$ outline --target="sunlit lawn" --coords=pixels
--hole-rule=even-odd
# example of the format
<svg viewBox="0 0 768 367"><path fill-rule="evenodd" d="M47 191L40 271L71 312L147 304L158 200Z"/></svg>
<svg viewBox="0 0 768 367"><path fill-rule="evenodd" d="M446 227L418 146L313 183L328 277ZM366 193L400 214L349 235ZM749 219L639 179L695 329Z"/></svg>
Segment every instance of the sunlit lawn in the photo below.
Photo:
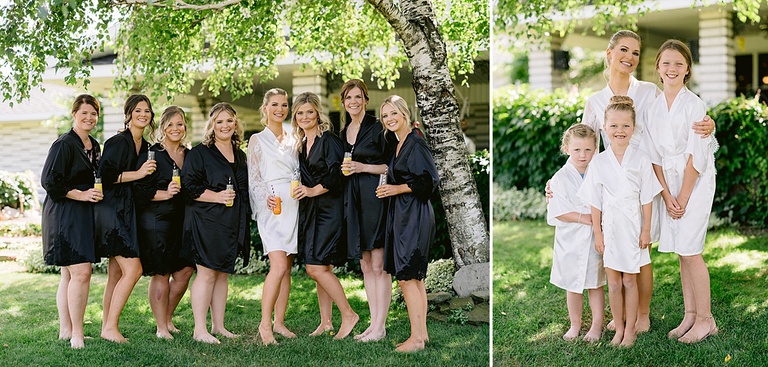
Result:
<svg viewBox="0 0 768 367"><path fill-rule="evenodd" d="M686 345L667 338L665 334L679 323L684 313L677 255L652 252L655 281L651 310L651 331L640 336L633 348L615 348L608 345L613 332L606 332L599 343L567 342L561 339L569 324L564 291L549 284L554 230L543 222L494 222L493 343L494 365L507 366L768 366L768 231L747 233L732 229L712 230L708 235L704 256L710 270L713 312L721 333L695 345ZM582 336L591 321L589 307L585 305ZM606 300L606 320L610 319L608 313Z"/></svg>
<svg viewBox="0 0 768 367"><path fill-rule="evenodd" d="M148 278L142 278L132 293L120 322L121 331L131 341L123 346L99 339L101 323L101 297L106 280L106 275L94 275L86 315L86 349L70 350L68 341L58 341L58 323L55 304L55 293L60 276L0 271L0 366L78 366L82 365L137 366L187 366L191 365L220 366L409 366L413 365L436 366L487 366L489 359L489 327L429 321L428 326L431 340L425 351L402 355L394 352L395 344L406 339L409 333L408 313L403 309L392 309L388 321L388 335L382 342L360 343L348 338L339 342L327 334L315 338L307 336L317 325L319 319L313 281L304 274L295 276L286 323L299 337L292 340L278 338L279 346L262 346L256 337L260 314L260 302L264 275L231 277L225 324L230 330L242 336L236 340L223 340L222 345L206 345L192 340L193 321L188 292L182 300L173 322L183 331L172 341L156 339L154 321L147 299ZM369 319L362 282L357 276L342 276L342 281L352 306L361 316L361 321L352 334L363 332ZM339 314L334 306L334 322L337 328L340 322Z"/></svg>

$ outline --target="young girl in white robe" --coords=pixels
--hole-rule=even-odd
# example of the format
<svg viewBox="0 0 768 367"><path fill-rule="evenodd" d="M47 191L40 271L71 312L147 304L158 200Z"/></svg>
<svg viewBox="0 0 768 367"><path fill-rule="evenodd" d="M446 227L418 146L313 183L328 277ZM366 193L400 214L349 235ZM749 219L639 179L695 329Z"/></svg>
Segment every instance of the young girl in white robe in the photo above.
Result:
<svg viewBox="0 0 768 367"><path fill-rule="evenodd" d="M669 40L662 45L657 54L656 67L664 87L663 93L656 98L649 114L648 134L643 143L647 144L654 170L663 188L662 195L666 209L661 215L659 252L673 252L679 255L685 312L682 322L667 335L686 343L697 342L718 331L711 313L709 274L702 255L715 189L715 177L714 156L710 148L712 136L703 139L691 132L691 125L706 115L706 107L703 101L684 86L691 77L690 66L692 62L691 52L685 44L676 40Z"/></svg>
<svg viewBox="0 0 768 367"><path fill-rule="evenodd" d="M632 346L636 339L635 323L637 319L638 303L637 275L642 264L641 253L650 245L652 199L661 189L648 157L630 144L635 124L635 113L631 98L624 96L613 96L605 111L604 128L606 135L611 142L610 147L595 157L590 165L589 173L578 192L579 197L585 202L592 206L592 224L595 237L595 250L603 255L609 289L609 302L616 333L610 344L615 345Z"/></svg>
<svg viewBox="0 0 768 367"><path fill-rule="evenodd" d="M584 179L588 165L597 149L597 135L591 128L583 124L572 125L564 134L562 141L562 151L569 156L568 162L551 178L551 185L555 194L547 206L547 223L556 227L552 267L550 281L554 285L566 291L570 328L562 337L566 340L573 340L579 336L582 321L583 291L588 290L589 303L592 313L592 326L584 337L584 341L593 342L600 339L603 321L605 276L602 257L594 248L591 218L591 209L578 198L577 192Z"/></svg>

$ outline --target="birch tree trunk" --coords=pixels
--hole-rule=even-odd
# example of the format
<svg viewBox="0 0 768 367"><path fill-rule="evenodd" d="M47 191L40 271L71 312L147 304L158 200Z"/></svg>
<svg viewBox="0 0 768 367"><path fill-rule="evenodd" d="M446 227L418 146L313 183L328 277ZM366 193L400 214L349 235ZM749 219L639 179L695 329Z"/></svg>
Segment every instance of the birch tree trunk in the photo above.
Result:
<svg viewBox="0 0 768 367"><path fill-rule="evenodd" d="M368 0L387 20L401 39L413 71L413 86L420 111L441 180L439 191L446 213L454 260L457 266L489 262L489 234L485 222L476 185L469 164L468 155L459 126L459 108L453 84L446 62L446 47L437 25L433 8L429 0L399 0L399 9L392 0Z"/></svg>

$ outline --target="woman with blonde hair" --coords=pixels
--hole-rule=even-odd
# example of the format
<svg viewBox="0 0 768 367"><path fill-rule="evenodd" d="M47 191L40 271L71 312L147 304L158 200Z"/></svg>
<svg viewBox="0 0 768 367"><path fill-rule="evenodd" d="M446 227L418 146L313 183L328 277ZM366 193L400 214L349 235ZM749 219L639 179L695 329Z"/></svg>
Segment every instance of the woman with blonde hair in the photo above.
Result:
<svg viewBox="0 0 768 367"><path fill-rule="evenodd" d="M293 198L291 180L298 180L298 159L294 137L283 129L283 122L288 116L288 95L283 89L273 88L265 93L261 109L262 117L261 121L265 128L262 132L252 135L249 141L248 148L249 195L253 216L257 223L265 254L269 257L270 267L262 291L261 322L259 328L259 334L264 344L277 344L274 332L291 339L297 336L284 325L291 284L291 268L297 252L297 226L299 202ZM274 310L274 326L271 320Z"/></svg>
<svg viewBox="0 0 768 367"><path fill-rule="evenodd" d="M193 338L204 343L219 344L216 334L229 338L237 337L223 326L228 288L228 275L234 273L235 261L239 254L244 258L244 266L248 265L250 246L249 221L250 217L247 160L245 153L239 148L243 135L243 127L231 105L221 102L211 108L204 130L203 141L192 149L187 155L181 176L188 198L184 223L183 244L191 248L196 265L197 275L191 287L191 301L195 324ZM207 314L210 307L212 330L207 331Z"/></svg>
<svg viewBox="0 0 768 367"><path fill-rule="evenodd" d="M157 327L156 334L158 338L174 339L170 332L178 332L172 321L173 314L180 300L186 291L193 269L194 263L187 251L182 251L181 241L185 202L180 192L181 184L179 173L184 164L184 159L188 150L184 145L187 129L184 111L179 106L169 106L162 114L159 127L156 132L156 142L147 152L154 152L157 170L134 185L134 196L137 210L138 234L143 275L151 277L148 292L150 305L155 317ZM139 166L148 160L148 154L141 154L138 161Z"/></svg>
<svg viewBox="0 0 768 367"><path fill-rule="evenodd" d="M427 305L426 291L424 282L429 258L429 248L434 240L436 228L434 214L430 198L439 185L439 177L430 151L424 140L415 130L410 121L411 114L404 99L396 95L392 95L383 102L380 108L380 118L386 129L395 133L398 142L395 153L389 165L388 176L388 184L377 187L376 194L379 198L389 198L385 244L385 270L396 278L404 296L411 326L411 335L407 340L396 347L397 352L410 352L424 349L429 339L426 323Z"/></svg>
<svg viewBox="0 0 768 367"><path fill-rule="evenodd" d="M342 324L334 339L342 339L349 335L359 318L349 305L343 288L333 271L333 266L343 263L346 256L342 243L343 201L341 179L342 143L331 131L332 127L328 118L324 113L318 96L310 92L300 94L295 98L292 113L292 124L299 154L301 184L293 190L295 199L300 200L299 217L298 249L300 258L306 263L307 274L316 282L317 294L321 317L320 325L309 335L316 336L333 329L331 318L332 312L332 302L337 304L342 316Z"/></svg>

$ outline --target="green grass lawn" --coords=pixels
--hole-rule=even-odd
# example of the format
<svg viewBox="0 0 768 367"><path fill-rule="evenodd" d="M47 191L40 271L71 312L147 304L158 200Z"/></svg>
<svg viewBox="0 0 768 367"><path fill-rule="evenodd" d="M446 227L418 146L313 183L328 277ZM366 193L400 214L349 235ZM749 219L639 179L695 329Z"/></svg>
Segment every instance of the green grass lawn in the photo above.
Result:
<svg viewBox="0 0 768 367"><path fill-rule="evenodd" d="M493 254L493 365L509 366L768 366L768 232L747 232L730 229L722 229L709 232L703 255L710 271L713 313L721 333L695 345L686 345L666 337L667 332L678 325L684 315L677 255L652 252L655 285L651 308L651 331L639 336L635 346L630 348L617 348L608 346L613 332L605 332L598 343L592 344L581 341L567 342L561 338L569 326L565 297L565 292L549 283L553 244L554 228L539 221L494 223ZM583 317L582 337L591 322L589 307L585 305ZM610 320L606 298L606 321Z"/></svg>
<svg viewBox="0 0 768 367"><path fill-rule="evenodd" d="M350 338L336 342L329 334L314 338L306 335L317 327L319 317L313 281L303 273L294 277L286 325L300 336L291 340L278 337L279 346L262 346L256 337L260 318L260 302L264 275L231 276L225 323L229 330L241 335L237 340L222 340L222 345L207 345L192 340L193 320L188 291L182 300L173 322L183 331L172 340L162 340L155 337L154 321L147 299L148 278L142 278L134 290L121 317L120 326L122 332L131 342L120 345L99 339L101 324L101 298L107 276L99 274L93 276L85 319L86 349L70 350L69 342L58 340L58 322L55 304L55 294L60 276L0 271L0 366L102 366L188 366L195 365L236 366L409 366L413 365L436 366L487 366L489 362L489 327L427 321L431 340L424 351L411 354L394 353L395 344L405 340L409 334L409 324L406 310L393 308L388 319L388 335L383 341L374 343L359 343ZM353 276L341 276L342 281L352 306L362 318L352 335L362 332L367 326L369 315L361 278ZM339 311L334 306L334 323L337 329L340 323Z"/></svg>

